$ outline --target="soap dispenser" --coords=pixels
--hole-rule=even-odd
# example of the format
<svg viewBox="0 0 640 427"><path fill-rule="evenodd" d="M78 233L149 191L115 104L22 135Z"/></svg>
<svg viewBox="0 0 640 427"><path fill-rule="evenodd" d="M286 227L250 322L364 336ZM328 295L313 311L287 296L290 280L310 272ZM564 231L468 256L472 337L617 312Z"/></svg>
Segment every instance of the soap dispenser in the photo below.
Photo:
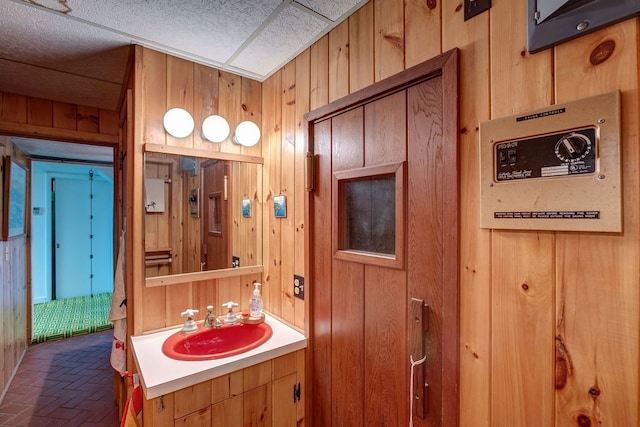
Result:
<svg viewBox="0 0 640 427"><path fill-rule="evenodd" d="M263 314L263 301L261 296L260 289L261 283L255 282L254 283L255 288L249 302L249 317L255 319L262 318Z"/></svg>

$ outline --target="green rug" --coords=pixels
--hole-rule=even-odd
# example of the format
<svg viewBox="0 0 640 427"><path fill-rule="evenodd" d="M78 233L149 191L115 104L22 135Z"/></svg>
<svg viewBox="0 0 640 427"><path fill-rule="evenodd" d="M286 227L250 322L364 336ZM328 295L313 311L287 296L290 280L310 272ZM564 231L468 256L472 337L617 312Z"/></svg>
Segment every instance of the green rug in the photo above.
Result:
<svg viewBox="0 0 640 427"><path fill-rule="evenodd" d="M112 298L112 293L103 293L92 296L87 296L55 300L48 302L33 305L33 334L32 343L37 343L110 329L114 326L108 319Z"/></svg>

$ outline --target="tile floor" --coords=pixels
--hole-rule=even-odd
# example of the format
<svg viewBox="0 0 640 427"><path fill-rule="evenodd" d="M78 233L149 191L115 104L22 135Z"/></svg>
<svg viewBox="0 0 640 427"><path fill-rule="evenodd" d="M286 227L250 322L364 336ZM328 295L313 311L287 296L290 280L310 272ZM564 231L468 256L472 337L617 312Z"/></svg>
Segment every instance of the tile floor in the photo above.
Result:
<svg viewBox="0 0 640 427"><path fill-rule="evenodd" d="M109 330L101 332L33 345L29 347L17 372L0 406L0 426L44 426L48 427L69 426L119 426L118 410L114 400L113 371L109 361L113 331Z"/></svg>

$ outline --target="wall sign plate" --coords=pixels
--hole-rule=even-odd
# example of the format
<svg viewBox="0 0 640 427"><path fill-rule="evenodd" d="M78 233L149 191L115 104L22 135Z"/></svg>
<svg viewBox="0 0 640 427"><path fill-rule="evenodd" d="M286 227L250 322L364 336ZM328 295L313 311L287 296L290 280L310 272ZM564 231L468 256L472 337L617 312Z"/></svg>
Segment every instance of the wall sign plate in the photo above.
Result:
<svg viewBox="0 0 640 427"><path fill-rule="evenodd" d="M592 0L528 0L528 48L529 52L535 52L590 32L607 25L612 24L640 13L640 0L608 0L604 1Z"/></svg>
<svg viewBox="0 0 640 427"><path fill-rule="evenodd" d="M616 91L605 94L557 105L527 113L480 123L481 228L617 232L622 231L622 201L620 161L620 93Z"/></svg>

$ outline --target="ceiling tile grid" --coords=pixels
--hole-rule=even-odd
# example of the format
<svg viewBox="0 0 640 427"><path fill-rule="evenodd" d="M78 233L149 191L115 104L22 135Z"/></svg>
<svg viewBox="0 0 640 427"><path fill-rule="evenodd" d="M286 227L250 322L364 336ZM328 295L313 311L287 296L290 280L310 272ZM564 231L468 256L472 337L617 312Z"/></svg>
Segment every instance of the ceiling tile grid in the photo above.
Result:
<svg viewBox="0 0 640 427"><path fill-rule="evenodd" d="M280 4L282 0L214 0L210 1L186 0L178 2L170 0L136 0L124 2L120 0L66 0L73 9L70 15L86 22L103 26L129 36L135 41L164 50L177 52L202 58L216 64L224 64L243 43L246 39L252 35Z"/></svg>
<svg viewBox="0 0 640 427"><path fill-rule="evenodd" d="M11 59L25 63L36 61L36 65L66 71L67 58L72 51L77 58L83 52L99 52L125 44L136 43L203 64L223 69L229 69L238 74L262 81L368 1L366 0L184 0L179 2L166 0L4 0L0 6L0 41L9 41L0 45L0 58Z"/></svg>
<svg viewBox="0 0 640 427"><path fill-rule="evenodd" d="M260 33L260 37L253 39L230 64L236 69L241 69L259 75L265 76L269 75L305 48L309 40L314 40L328 28L329 24L325 21L294 6L290 6L284 8Z"/></svg>

